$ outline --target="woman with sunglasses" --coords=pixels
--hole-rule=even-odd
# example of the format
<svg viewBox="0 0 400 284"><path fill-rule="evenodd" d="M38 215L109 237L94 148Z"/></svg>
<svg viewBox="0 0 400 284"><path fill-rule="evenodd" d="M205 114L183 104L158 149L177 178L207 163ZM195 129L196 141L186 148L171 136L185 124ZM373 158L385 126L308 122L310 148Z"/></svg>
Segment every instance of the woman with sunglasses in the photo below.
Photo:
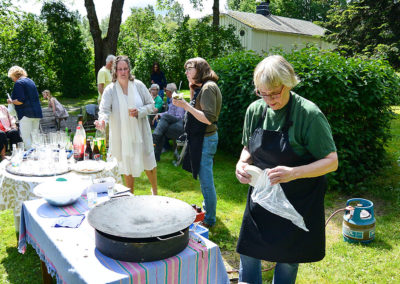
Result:
<svg viewBox="0 0 400 284"><path fill-rule="evenodd" d="M336 170L338 166L338 158L329 123L321 111L315 104L291 91L299 82L291 65L281 56L269 56L258 64L254 72L254 81L257 96L262 97L247 108L243 130L242 144L244 145L240 158L236 166L236 177L242 184L249 184L251 176L246 172L246 166L251 164L263 170L268 169L268 177L272 185L280 184L287 198L304 220L309 232L304 231L288 220L269 212L251 199L253 188L250 186L240 234L237 247L240 257L239 281L251 283L262 283L261 260L276 262L273 283L295 283L299 263L320 261L325 256L324 198L326 187L325 174Z"/></svg>

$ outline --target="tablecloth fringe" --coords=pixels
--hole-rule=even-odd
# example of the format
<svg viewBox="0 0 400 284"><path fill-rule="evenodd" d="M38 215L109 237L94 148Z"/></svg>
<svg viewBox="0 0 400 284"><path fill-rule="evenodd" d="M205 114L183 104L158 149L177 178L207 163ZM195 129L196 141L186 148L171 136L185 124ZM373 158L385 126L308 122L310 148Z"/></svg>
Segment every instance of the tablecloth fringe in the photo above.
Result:
<svg viewBox="0 0 400 284"><path fill-rule="evenodd" d="M32 246L36 251L41 261L43 261L45 264L49 275L50 274L54 279L55 276L57 283L67 283L61 279L57 273L54 267L46 258L44 253L42 253L40 246L33 241L29 234L26 234L26 240L29 244L33 245Z"/></svg>

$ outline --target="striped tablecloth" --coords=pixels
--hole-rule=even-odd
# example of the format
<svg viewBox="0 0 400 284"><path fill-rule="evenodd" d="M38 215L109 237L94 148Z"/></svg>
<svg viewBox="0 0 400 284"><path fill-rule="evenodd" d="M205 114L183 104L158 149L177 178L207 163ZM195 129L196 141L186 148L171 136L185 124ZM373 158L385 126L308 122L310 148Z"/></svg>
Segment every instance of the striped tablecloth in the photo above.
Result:
<svg viewBox="0 0 400 284"><path fill-rule="evenodd" d="M26 244L30 243L36 250L42 261L46 263L49 273L57 278L57 283L129 283L136 284L155 283L159 284L186 283L211 283L229 283L229 281L218 246L210 241L191 231L189 243L186 249L173 257L159 261L139 263L125 262L112 259L104 255L95 248L94 230L85 219L79 228L53 228L55 218L61 215L67 215L86 214L88 210L86 199L82 197L74 205L65 207L54 207L49 205L42 199L24 202L21 211L21 221L19 243L19 251L23 253L26 248Z"/></svg>

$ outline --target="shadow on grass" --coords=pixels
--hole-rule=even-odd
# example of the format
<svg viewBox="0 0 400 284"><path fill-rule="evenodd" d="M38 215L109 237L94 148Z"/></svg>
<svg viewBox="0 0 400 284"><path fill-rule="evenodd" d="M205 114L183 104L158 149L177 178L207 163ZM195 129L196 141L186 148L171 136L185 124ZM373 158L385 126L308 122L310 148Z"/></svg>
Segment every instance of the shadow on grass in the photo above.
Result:
<svg viewBox="0 0 400 284"><path fill-rule="evenodd" d="M40 265L40 260L34 249L29 245L26 250L25 254L19 253L17 247L9 247L6 249L7 257L3 259L1 263L6 271L8 276L7 280L11 283L19 284L22 283L28 283L32 284L37 283L42 283L42 277Z"/></svg>
<svg viewBox="0 0 400 284"><path fill-rule="evenodd" d="M235 177L235 166L238 157L235 157L229 153L218 150L214 160L214 166L213 170L214 174L214 182L219 200L220 198L230 202L238 204L243 204L246 199L248 186L240 184ZM174 158L172 150L161 154L161 161L157 163L157 169L158 183L161 188L164 187L176 193L189 191L198 192L200 189L200 184L198 179L194 180L192 174L182 169L181 165L176 168L173 164Z"/></svg>

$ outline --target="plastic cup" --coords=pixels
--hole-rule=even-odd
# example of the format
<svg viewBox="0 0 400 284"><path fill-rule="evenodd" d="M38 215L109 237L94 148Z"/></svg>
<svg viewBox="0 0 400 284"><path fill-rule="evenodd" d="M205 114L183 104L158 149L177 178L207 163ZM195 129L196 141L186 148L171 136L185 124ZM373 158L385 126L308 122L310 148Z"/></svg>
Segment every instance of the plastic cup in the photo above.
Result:
<svg viewBox="0 0 400 284"><path fill-rule="evenodd" d="M89 191L87 192L87 196L88 204L89 208L93 208L97 203L97 192L95 191Z"/></svg>

